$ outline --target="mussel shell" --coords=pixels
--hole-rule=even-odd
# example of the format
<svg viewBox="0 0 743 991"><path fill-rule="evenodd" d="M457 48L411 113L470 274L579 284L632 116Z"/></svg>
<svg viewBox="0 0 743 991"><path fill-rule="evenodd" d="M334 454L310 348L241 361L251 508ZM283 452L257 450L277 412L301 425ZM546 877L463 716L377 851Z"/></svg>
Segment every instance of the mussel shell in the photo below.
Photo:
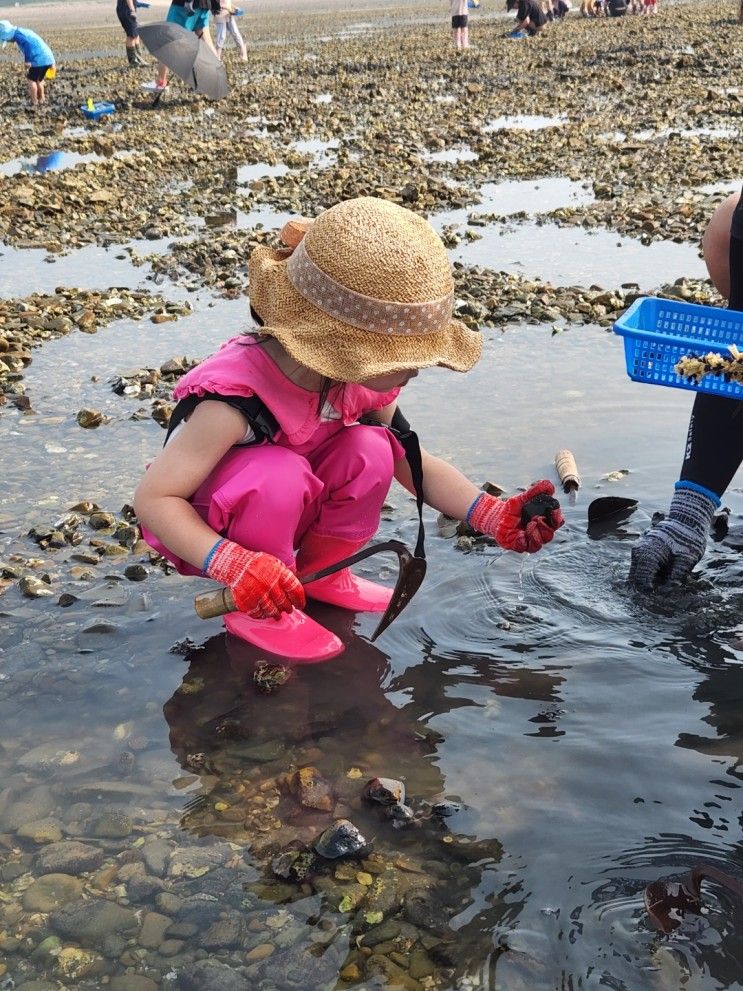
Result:
<svg viewBox="0 0 743 991"><path fill-rule="evenodd" d="M406 805L399 803L386 807L386 814L396 828L400 828L409 824L415 820L415 814L412 808Z"/></svg>
<svg viewBox="0 0 743 991"><path fill-rule="evenodd" d="M354 824L346 819L338 819L321 834L314 847L316 852L327 859L336 859L355 856L364 852L369 846L368 842Z"/></svg>
<svg viewBox="0 0 743 991"><path fill-rule="evenodd" d="M386 805L404 804L405 800L405 786L401 781L393 779L383 778L374 778L367 782L364 788L363 795L365 799Z"/></svg>

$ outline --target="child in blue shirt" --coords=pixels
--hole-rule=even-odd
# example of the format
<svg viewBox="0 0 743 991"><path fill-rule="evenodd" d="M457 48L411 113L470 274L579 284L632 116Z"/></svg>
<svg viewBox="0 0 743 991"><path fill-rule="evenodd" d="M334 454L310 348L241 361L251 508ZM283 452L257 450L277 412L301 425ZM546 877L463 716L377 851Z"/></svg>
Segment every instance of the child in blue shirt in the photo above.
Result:
<svg viewBox="0 0 743 991"><path fill-rule="evenodd" d="M55 67L55 59L51 48L32 30L15 26L6 20L0 20L0 43L15 42L19 47L24 57L27 70L27 89L30 102L34 107L45 102L44 80L49 70Z"/></svg>

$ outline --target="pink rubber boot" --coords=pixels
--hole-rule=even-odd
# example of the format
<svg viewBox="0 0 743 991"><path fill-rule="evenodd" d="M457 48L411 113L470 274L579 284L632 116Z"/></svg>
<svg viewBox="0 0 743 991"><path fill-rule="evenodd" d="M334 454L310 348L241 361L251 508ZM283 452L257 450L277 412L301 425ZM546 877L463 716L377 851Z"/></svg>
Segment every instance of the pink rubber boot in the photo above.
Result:
<svg viewBox="0 0 743 991"><path fill-rule="evenodd" d="M342 641L331 632L295 607L291 613L283 613L278 620L268 619L263 620L253 619L244 613L234 612L224 616L225 627L232 634L252 644L260 649L296 663L316 663L326 661L342 653L346 647Z"/></svg>
<svg viewBox="0 0 743 991"><path fill-rule="evenodd" d="M347 568L305 586L305 593L310 598L354 611L384 612L393 594L391 589L357 576ZM355 541L333 536L319 535L308 530L301 544L297 560L297 572L299 576L322 569L359 551L368 541Z"/></svg>

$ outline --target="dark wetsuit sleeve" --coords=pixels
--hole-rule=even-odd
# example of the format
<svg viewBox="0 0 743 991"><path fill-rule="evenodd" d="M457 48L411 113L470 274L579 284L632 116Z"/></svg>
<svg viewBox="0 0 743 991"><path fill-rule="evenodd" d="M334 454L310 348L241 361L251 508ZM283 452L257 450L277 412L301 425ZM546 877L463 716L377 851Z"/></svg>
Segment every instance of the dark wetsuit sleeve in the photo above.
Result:
<svg viewBox="0 0 743 991"><path fill-rule="evenodd" d="M727 488L743 460L743 401L698 393L693 407L680 479L691 481L721 496ZM743 311L743 194L732 218L730 249L730 309Z"/></svg>

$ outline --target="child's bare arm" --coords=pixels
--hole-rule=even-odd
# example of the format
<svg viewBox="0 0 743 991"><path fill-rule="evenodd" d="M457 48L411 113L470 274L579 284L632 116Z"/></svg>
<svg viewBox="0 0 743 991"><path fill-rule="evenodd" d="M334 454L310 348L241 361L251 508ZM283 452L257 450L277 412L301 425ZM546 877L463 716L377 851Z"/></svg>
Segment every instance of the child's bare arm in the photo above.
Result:
<svg viewBox="0 0 743 991"><path fill-rule="evenodd" d="M140 520L177 556L200 568L207 554L220 536L199 517L187 500L191 497L228 450L245 436L248 424L243 415L228 404L207 400L198 405L188 420L152 463L137 487L134 498L134 506Z"/></svg>

